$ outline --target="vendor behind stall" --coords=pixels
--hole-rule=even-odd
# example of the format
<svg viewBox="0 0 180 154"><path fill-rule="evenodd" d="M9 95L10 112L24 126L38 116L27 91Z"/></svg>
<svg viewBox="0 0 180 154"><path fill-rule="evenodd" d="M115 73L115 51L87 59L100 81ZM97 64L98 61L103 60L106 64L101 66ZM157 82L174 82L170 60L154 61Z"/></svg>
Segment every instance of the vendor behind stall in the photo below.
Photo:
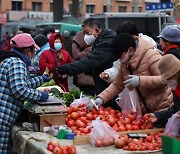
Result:
<svg viewBox="0 0 180 154"><path fill-rule="evenodd" d="M174 100L174 105L168 109L160 112L158 112L147 114L149 117L151 121L151 122L155 123L156 122L160 124L164 124L167 122L168 118L170 118L174 113L178 112L178 116L180 119L180 60L175 57L175 56L171 54L167 54L169 55L166 55L160 60L159 65L159 69L161 73L161 79L167 81L167 85L172 89L175 95L177 100L175 102Z"/></svg>
<svg viewBox="0 0 180 154"><path fill-rule="evenodd" d="M106 88L103 92L99 94L94 102L99 106L104 104L121 92L122 92L126 85L129 89L136 89L138 94L141 108L143 114L148 112L152 112L168 108L172 103L172 96L171 89L167 87L166 82L162 82L161 79L160 73L158 69L158 62L162 57L160 53L156 50L155 50L153 44L148 41L141 38L138 39L138 45L134 38L129 34L125 33L121 33L116 36L112 43L112 48L121 53L120 57L121 67L115 79L108 88ZM93 108L90 106L89 104L89 108Z"/></svg>
<svg viewBox="0 0 180 154"><path fill-rule="evenodd" d="M12 40L11 47L12 45L12 51L5 51L1 50L0 53L0 153L11 153L10 149L10 131L11 127L16 121L22 109L24 101L47 101L48 97L48 93L39 91L35 89L45 82L49 81L51 79L45 75L40 76L30 79L28 77L28 68L31 64L31 58L33 58L35 52L35 48L40 49L35 43L33 39L29 34L23 33L24 34L19 34L15 36Z"/></svg>

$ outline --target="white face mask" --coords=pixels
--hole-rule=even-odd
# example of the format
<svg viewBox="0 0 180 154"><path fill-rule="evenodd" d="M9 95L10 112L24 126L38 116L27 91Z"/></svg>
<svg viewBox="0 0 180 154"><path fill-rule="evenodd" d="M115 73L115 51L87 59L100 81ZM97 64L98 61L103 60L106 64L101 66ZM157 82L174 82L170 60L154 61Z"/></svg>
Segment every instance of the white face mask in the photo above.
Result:
<svg viewBox="0 0 180 154"><path fill-rule="evenodd" d="M52 34L47 34L47 38L49 39L51 35Z"/></svg>
<svg viewBox="0 0 180 154"><path fill-rule="evenodd" d="M85 41L87 45L90 45L94 43L96 39L97 38L92 35L85 34L84 38L84 42Z"/></svg>
<svg viewBox="0 0 180 154"><path fill-rule="evenodd" d="M178 81L174 79L172 80L167 80L167 84L171 89L175 90L177 85L178 85Z"/></svg>

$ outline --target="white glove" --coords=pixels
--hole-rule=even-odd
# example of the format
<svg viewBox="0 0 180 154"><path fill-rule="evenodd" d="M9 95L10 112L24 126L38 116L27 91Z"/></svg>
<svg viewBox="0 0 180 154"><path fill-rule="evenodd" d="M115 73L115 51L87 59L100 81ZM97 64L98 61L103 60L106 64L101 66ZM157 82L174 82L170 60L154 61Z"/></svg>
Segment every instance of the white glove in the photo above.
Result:
<svg viewBox="0 0 180 154"><path fill-rule="evenodd" d="M94 100L94 102L98 107L102 105L103 103L103 102L102 98L98 97ZM94 106L94 104L93 103L89 103L88 106L87 106L90 111L91 111Z"/></svg>
<svg viewBox="0 0 180 154"><path fill-rule="evenodd" d="M125 81L124 82L125 85L129 87L134 87L135 88L139 86L139 82L140 82L139 76L135 75L128 75L129 79Z"/></svg>

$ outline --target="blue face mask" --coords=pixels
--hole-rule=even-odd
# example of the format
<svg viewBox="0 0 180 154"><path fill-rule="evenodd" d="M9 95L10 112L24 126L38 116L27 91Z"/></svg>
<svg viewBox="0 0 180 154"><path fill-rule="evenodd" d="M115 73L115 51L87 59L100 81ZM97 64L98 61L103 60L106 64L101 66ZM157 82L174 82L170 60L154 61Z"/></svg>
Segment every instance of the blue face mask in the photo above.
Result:
<svg viewBox="0 0 180 154"><path fill-rule="evenodd" d="M54 43L54 47L56 51L59 51L62 47L62 43L58 42L56 43Z"/></svg>

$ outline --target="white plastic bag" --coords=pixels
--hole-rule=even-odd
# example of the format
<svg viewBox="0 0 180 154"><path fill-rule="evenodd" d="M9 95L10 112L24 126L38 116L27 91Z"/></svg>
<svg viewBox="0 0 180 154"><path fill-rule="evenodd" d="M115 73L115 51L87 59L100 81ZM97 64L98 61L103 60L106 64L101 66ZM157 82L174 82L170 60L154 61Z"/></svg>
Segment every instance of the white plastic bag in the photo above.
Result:
<svg viewBox="0 0 180 154"><path fill-rule="evenodd" d="M125 87L123 91L119 94L119 96L116 100L117 104L121 107L123 116L126 117L127 117L128 114L133 114L137 119L138 117L138 119L142 117L142 114L139 102L137 93L135 89L131 90L128 89L128 87Z"/></svg>
<svg viewBox="0 0 180 154"><path fill-rule="evenodd" d="M82 96L81 98L77 99L76 99L72 102L70 106L72 107L73 106L83 107L87 107L90 102L91 104L91 99L90 98L86 96Z"/></svg>
<svg viewBox="0 0 180 154"><path fill-rule="evenodd" d="M173 114L171 118L169 118L165 128L164 134L169 136L180 137L180 118L177 118L176 114Z"/></svg>
<svg viewBox="0 0 180 154"><path fill-rule="evenodd" d="M93 128L89 136L90 143L94 146L95 146L99 147L104 146L102 147L112 145L114 143L114 139L119 137L118 133L110 126L105 122L101 121L99 118L95 118L97 119L92 121L92 123L86 128L90 128L93 127Z"/></svg>

